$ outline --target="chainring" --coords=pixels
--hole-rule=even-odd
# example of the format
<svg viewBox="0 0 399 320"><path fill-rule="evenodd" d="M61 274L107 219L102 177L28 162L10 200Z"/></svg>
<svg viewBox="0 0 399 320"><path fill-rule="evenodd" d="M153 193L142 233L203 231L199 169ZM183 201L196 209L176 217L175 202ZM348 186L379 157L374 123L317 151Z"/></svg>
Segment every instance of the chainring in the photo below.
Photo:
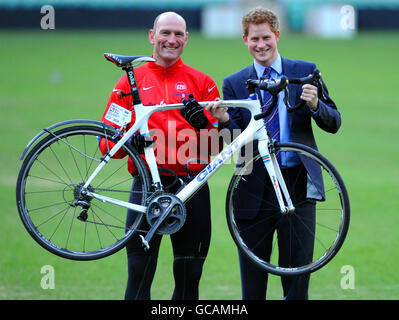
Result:
<svg viewBox="0 0 399 320"><path fill-rule="evenodd" d="M158 193L154 193L147 201L146 219L149 225L152 227L162 215L166 210L172 206L170 212L163 222L159 226L156 233L159 234L172 234L176 232L181 229L184 224L186 217L186 210L184 205L182 201L173 194L169 193L160 192Z"/></svg>

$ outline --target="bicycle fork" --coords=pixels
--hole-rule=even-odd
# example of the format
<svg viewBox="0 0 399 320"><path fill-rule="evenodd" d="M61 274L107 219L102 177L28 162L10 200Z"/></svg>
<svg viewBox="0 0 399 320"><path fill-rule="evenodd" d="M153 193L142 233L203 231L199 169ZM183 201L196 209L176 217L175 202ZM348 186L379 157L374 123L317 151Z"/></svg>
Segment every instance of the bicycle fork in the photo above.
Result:
<svg viewBox="0 0 399 320"><path fill-rule="evenodd" d="M281 213L285 214L294 212L295 208L292 203L290 196L279 166L274 152L270 153L268 145L268 140L263 140L258 140L258 149L263 161L265 167L268 173L275 191L276 195L280 208Z"/></svg>

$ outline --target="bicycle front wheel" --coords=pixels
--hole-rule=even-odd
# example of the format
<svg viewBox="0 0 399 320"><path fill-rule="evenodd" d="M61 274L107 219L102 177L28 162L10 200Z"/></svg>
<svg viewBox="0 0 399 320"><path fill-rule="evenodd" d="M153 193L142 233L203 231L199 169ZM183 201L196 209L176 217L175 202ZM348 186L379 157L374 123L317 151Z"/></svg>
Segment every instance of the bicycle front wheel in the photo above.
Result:
<svg viewBox="0 0 399 320"><path fill-rule="evenodd" d="M22 164L18 178L16 192L18 210L23 223L29 233L42 247L59 256L75 260L91 260L105 257L121 249L141 224L143 214L138 214L134 221L126 225L126 208L97 200L89 197L85 198L86 210L75 202L80 198L80 188L101 161L102 157L99 147L100 139L109 146L120 138L114 137L114 132L100 127L88 126L75 126L65 128L50 134L35 145ZM148 172L141 158L133 148L125 145L121 148L131 158L138 172L133 176L128 173L126 159L111 159L104 167L89 186L89 191L119 200L128 201L133 198L144 204L150 189L150 181ZM135 194L131 191L133 183L140 185L140 194Z"/></svg>
<svg viewBox="0 0 399 320"><path fill-rule="evenodd" d="M237 169L230 183L227 195L226 204L227 223L231 234L243 258L247 259L262 270L273 274L286 276L304 274L313 272L324 266L335 256L342 245L348 231L350 216L350 207L348 195L343 181L338 172L330 162L318 152L306 146L294 143L276 143L274 151L283 159L290 159L295 162L295 166L281 169L283 176L288 188L295 210L288 213L281 213L270 179L265 168L263 174L251 174L253 167L264 167L261 157L257 154ZM263 186L260 191L256 184Z"/></svg>

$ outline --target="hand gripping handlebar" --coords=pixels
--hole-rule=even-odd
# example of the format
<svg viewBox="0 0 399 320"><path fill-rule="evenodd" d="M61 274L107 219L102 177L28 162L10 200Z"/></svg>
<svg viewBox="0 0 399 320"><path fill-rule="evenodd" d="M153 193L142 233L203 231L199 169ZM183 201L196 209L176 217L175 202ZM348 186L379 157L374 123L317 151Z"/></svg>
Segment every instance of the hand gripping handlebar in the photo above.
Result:
<svg viewBox="0 0 399 320"><path fill-rule="evenodd" d="M298 78L290 78L288 79L289 83L294 84L301 84L299 85L310 84L316 86L318 89L318 96L320 97L324 96L322 84L321 79L321 73L319 69L315 69L312 74L306 77ZM307 101L301 100L298 104L293 107L292 108L288 102L287 107L288 112L292 112L296 110L305 106Z"/></svg>
<svg viewBox="0 0 399 320"><path fill-rule="evenodd" d="M272 102L268 109L261 113L254 116L254 119L257 120L267 117L272 111L276 105L278 100L277 97L279 93L283 90L285 91L284 102L287 107L288 113L301 108L306 105L306 101L301 100L301 102L296 105L292 107L289 103L289 95L288 84L311 84L317 87L319 96L323 96L323 93L320 70L315 69L312 74L306 77L298 78L287 78L286 76L282 76L280 80L271 79L273 80L253 80L249 79L246 83L251 97L251 96L255 95L255 88L262 90L268 91L272 96Z"/></svg>

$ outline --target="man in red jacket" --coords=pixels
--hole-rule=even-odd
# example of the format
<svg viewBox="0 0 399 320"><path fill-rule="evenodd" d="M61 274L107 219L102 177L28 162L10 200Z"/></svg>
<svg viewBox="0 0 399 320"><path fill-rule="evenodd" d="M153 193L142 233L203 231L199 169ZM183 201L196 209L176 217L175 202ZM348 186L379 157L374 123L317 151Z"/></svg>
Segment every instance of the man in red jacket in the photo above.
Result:
<svg viewBox="0 0 399 320"><path fill-rule="evenodd" d="M201 163L208 163L210 154L209 145L200 147L201 136L211 130L219 129L229 121L225 108L220 108L219 93L215 82L207 75L183 63L180 57L188 40L185 20L179 15L173 12L165 12L155 19L153 28L149 32L149 40L153 46L153 56L157 62L150 62L134 70L143 105L154 105L180 103L185 98L186 107L182 110L156 111L150 118L148 123L149 129L155 132L154 139L156 143L155 154L159 165L174 172L184 181L188 181L187 162L189 158L201 159ZM205 185L186 203L187 215L184 226L177 232L171 235L174 257L173 267L175 283L172 299L198 299L198 288L204 262L209 248L211 228L209 187ZM128 281L124 299L151 299L150 290L156 267L159 248L162 236L156 234L150 242L150 250L145 252L138 234L127 244L128 266ZM131 95L120 98L119 92L129 92L130 88L125 74L115 86L101 120L118 128L118 124L106 119L109 107L114 104L134 111ZM200 163L191 163L189 169L189 174L197 174L204 166ZM207 106L206 110L197 104L196 101L217 101ZM169 175L163 175L162 182L167 185L174 181ZM132 140L137 150L142 147L137 136ZM171 185L169 192L176 192L181 185ZM128 165L129 172L134 173L135 169L129 160ZM132 219L134 212L128 211L127 220ZM117 153L115 157L124 157L123 153ZM133 111L131 125L136 119ZM100 148L105 149L100 141Z"/></svg>

